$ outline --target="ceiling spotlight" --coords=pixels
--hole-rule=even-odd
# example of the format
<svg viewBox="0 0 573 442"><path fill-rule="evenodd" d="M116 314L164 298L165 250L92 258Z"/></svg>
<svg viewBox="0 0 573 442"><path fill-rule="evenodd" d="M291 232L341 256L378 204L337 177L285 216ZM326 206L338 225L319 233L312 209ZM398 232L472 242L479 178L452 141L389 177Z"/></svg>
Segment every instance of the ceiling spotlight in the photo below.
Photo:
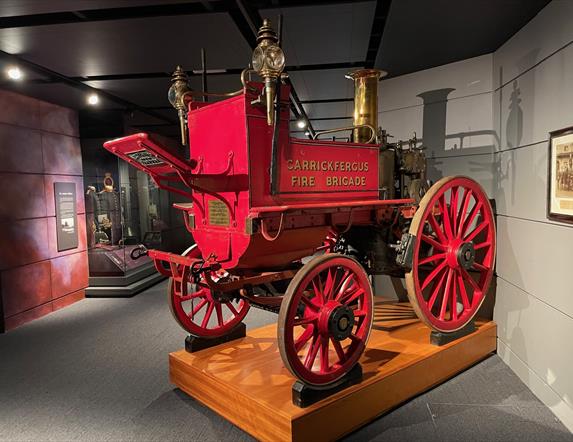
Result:
<svg viewBox="0 0 573 442"><path fill-rule="evenodd" d="M307 131L303 134L306 136L310 136L310 132L308 131Z"/></svg>
<svg viewBox="0 0 573 442"><path fill-rule="evenodd" d="M99 101L99 98L97 94L93 93L88 96L87 101L89 105L97 105Z"/></svg>
<svg viewBox="0 0 573 442"><path fill-rule="evenodd" d="M8 77L13 80L20 80L22 77L22 71L17 67L9 67L6 72Z"/></svg>
<svg viewBox="0 0 573 442"><path fill-rule="evenodd" d="M297 122L297 127L301 129L304 129L307 125L307 124L306 120L302 119L299 119Z"/></svg>

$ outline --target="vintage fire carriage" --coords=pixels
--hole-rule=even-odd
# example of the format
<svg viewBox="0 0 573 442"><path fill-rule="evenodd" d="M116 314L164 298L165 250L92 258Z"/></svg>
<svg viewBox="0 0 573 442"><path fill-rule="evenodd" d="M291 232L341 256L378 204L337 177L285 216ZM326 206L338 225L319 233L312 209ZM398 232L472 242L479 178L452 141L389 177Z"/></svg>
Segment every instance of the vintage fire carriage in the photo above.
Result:
<svg viewBox="0 0 573 442"><path fill-rule="evenodd" d="M433 330L447 333L457 331L470 322L482 304L492 278L495 258L496 235L491 206L483 189L472 179L458 175L444 178L427 188L425 155L415 139L391 144L377 124L377 84L384 73L376 70L359 70L349 74L355 85L355 113L352 131L350 142L318 139L291 138L289 132L289 84L284 69L285 59L276 34L266 19L259 32L251 67L242 73L243 88L219 102L207 103L193 99L206 94L189 89L184 71L178 67L173 76L169 96L180 117L183 145L189 144L188 154L163 146L144 132L104 143L106 149L150 175L159 187L186 197L190 202L174 205L181 210L195 243L184 255L149 250L158 270L170 278L168 298L175 319L192 336L215 339L231 332L245 317L251 305L278 313L278 346L285 365L295 377L316 388L326 388L337 382L357 363L366 346L373 320L372 275L385 274L405 278L409 300L419 318ZM251 72L259 76L263 82L250 81Z"/></svg>

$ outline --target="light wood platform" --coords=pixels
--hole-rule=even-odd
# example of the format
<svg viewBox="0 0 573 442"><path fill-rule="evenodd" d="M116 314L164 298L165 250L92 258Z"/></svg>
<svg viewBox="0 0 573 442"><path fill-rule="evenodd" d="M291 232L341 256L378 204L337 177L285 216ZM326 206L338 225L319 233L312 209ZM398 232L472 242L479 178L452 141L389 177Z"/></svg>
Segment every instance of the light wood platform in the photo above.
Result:
<svg viewBox="0 0 573 442"><path fill-rule="evenodd" d="M374 325L367 349L361 359L364 375L362 382L304 409L294 406L291 401L291 387L294 381L282 364L276 341L276 324L248 331L247 337L192 354L183 350L169 354L170 378L172 383L222 416L258 439L271 441L333 440L356 429L407 400L450 378L496 350L496 326L493 322L477 321L478 330L470 335L442 347L431 346L429 342L430 330L418 321L407 303L377 302L375 309Z"/></svg>

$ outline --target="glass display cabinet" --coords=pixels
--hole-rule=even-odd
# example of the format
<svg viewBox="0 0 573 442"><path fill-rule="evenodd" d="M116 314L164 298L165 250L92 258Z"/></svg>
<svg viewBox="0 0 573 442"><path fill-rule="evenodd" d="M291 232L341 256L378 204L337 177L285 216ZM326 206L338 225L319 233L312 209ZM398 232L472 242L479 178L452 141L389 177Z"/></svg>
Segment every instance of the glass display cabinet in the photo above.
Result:
<svg viewBox="0 0 573 442"><path fill-rule="evenodd" d="M173 196L159 189L148 175L109 155L101 147L100 140L89 140L84 147L84 177L86 212L86 230L90 279L86 297L131 296L155 283L163 277L156 272L153 262L142 253L143 247L148 248L181 252L193 242L184 228L182 219L171 210ZM89 155L92 143L98 150L96 155Z"/></svg>

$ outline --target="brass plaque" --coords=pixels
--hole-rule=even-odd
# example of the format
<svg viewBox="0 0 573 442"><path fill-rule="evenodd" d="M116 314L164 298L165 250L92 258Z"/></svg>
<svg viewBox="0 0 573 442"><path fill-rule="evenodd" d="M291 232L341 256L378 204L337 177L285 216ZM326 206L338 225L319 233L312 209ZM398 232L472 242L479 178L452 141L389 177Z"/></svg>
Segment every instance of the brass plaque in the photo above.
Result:
<svg viewBox="0 0 573 442"><path fill-rule="evenodd" d="M210 225L221 226L230 226L230 216L229 211L226 205L222 201L216 200L210 200L208 203L208 219Z"/></svg>

